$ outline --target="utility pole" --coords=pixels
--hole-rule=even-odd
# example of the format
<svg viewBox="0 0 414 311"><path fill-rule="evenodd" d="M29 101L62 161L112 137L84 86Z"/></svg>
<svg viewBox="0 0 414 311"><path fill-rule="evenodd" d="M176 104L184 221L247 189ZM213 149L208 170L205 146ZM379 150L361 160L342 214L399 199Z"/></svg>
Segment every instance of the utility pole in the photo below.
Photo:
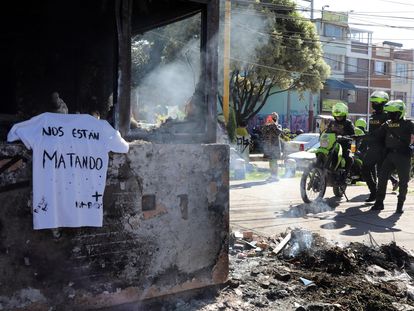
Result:
<svg viewBox="0 0 414 311"><path fill-rule="evenodd" d="M313 101L313 95L311 89L309 92L309 99L308 118L308 132L313 131L314 110ZM303 0L309 2L310 2L311 9L310 14L310 18L311 22L314 22L314 0Z"/></svg>
<svg viewBox="0 0 414 311"><path fill-rule="evenodd" d="M314 0L304 0L302 1L310 2L311 9L310 14L310 18L313 23L314 19Z"/></svg>
<svg viewBox="0 0 414 311"><path fill-rule="evenodd" d="M229 119L229 81L230 59L230 50L231 16L231 0L225 0L225 8L224 29L224 33L223 66L223 113L225 120L226 125Z"/></svg>
<svg viewBox="0 0 414 311"><path fill-rule="evenodd" d="M368 84L367 82L368 89L367 108L367 126L368 124L367 130L369 130L369 125L370 109L370 103L371 83L371 72L372 50L372 41L371 34L369 34L368 47L368 78L367 76Z"/></svg>

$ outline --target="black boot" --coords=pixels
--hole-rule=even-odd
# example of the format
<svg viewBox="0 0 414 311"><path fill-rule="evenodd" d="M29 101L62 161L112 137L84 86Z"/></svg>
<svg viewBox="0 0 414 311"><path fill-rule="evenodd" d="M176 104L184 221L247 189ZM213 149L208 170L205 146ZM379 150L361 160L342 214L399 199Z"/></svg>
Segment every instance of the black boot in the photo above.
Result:
<svg viewBox="0 0 414 311"><path fill-rule="evenodd" d="M369 196L365 201L366 202L372 202L376 200L376 194L371 192Z"/></svg>
<svg viewBox="0 0 414 311"><path fill-rule="evenodd" d="M376 201L373 206L372 206L370 210L373 211L379 211L384 209L384 205L383 202Z"/></svg>
<svg viewBox="0 0 414 311"><path fill-rule="evenodd" d="M405 202L399 201L398 200L396 211L396 213L402 214L403 212L403 203Z"/></svg>

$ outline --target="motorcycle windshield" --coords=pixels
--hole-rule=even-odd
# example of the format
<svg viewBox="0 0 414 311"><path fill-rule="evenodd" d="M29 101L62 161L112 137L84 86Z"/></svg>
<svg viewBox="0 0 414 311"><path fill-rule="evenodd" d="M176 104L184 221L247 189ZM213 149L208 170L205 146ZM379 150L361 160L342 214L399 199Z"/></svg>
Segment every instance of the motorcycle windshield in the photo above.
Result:
<svg viewBox="0 0 414 311"><path fill-rule="evenodd" d="M334 145L336 140L336 136L335 133L323 133L320 138L320 147L324 148L329 150L332 149Z"/></svg>

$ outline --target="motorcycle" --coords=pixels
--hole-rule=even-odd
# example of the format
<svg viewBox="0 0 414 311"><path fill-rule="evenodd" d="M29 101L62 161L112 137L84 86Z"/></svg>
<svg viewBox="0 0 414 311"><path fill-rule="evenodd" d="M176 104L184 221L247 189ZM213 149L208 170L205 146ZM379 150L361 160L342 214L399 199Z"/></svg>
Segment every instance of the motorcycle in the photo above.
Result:
<svg viewBox="0 0 414 311"><path fill-rule="evenodd" d="M358 153L350 154L351 163L349 171L346 170L346 161L343 155L342 147L340 141L352 142L356 137L338 136L334 133L323 133L320 137L320 147L309 152L316 152L316 162L312 163L304 172L301 178L300 187L302 200L306 203L310 203L323 198L327 187L333 187L333 192L336 197L340 197L345 196L348 201L345 191L348 185L354 184L358 181L362 180L361 175L362 160Z"/></svg>

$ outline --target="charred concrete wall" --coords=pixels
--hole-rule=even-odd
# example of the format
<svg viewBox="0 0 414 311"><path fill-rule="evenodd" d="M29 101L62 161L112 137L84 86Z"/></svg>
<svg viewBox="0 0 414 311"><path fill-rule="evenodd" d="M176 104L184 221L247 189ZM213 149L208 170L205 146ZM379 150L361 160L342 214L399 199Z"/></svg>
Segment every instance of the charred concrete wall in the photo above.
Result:
<svg viewBox="0 0 414 311"><path fill-rule="evenodd" d="M0 310L84 310L117 305L219 283L226 281L228 269L227 255L229 186L228 169L228 147L223 145L165 145L142 142L133 142L127 155L111 155L104 200L104 224L102 228L63 228L56 230L32 230L31 186L24 186L24 182L31 179L31 156L21 144L0 144L0 152L4 159L19 154L25 156L0 175L0 186L10 186L0 193ZM11 189L17 181L19 188Z"/></svg>

